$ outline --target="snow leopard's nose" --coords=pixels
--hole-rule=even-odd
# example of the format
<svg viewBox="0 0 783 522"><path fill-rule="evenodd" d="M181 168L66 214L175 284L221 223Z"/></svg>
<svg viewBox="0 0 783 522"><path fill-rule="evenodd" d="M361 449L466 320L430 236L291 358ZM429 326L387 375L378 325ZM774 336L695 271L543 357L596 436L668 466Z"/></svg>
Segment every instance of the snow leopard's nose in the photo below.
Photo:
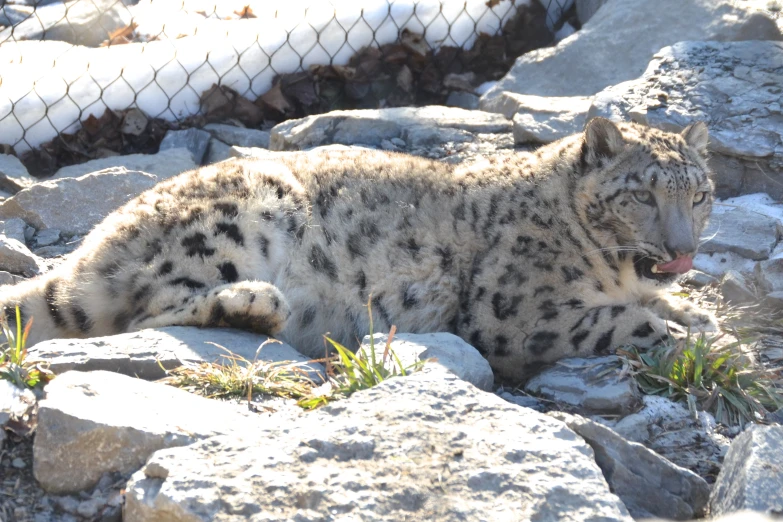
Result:
<svg viewBox="0 0 783 522"><path fill-rule="evenodd" d="M664 239L663 243L664 247L673 259L683 256L691 256L697 251L697 244L693 232L692 219L689 219L682 211L676 210L669 213L663 221L664 227Z"/></svg>

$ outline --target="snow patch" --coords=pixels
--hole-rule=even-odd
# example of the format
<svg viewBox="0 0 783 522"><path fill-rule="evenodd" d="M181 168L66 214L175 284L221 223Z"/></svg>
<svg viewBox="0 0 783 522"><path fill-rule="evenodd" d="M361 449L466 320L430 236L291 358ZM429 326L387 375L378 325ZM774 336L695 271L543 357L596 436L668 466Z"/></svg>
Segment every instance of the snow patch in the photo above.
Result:
<svg viewBox="0 0 783 522"><path fill-rule="evenodd" d="M100 48L88 48L60 42L20 41L0 44L0 66L3 72L0 87L0 135L3 143L13 144L18 154L54 138L60 132L74 132L89 115L100 116L106 109L121 110L136 107L148 115L174 121L200 112L199 95L218 82L253 100L268 90L275 75L301 71L312 65L344 65L362 47L394 43L403 29L422 34L433 49L446 45L471 48L479 33L495 34L527 1L502 0L489 9L485 0L374 0L359 3L352 0L290 0L283 3L263 1L167 0L143 0L131 9L140 33L159 40ZM244 6L249 6L256 18L236 19Z"/></svg>

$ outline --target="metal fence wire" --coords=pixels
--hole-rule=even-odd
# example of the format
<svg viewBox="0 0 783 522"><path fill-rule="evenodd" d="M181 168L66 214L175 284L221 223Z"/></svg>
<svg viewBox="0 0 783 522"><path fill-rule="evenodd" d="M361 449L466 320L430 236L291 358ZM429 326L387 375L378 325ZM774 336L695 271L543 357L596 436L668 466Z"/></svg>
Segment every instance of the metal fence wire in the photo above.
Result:
<svg viewBox="0 0 783 522"><path fill-rule="evenodd" d="M482 82L499 79L521 53L554 43L553 32L574 14L573 0L330 0L17 0L0 2L0 143L5 151L20 155L40 151L69 158L48 158L49 163L73 163L103 154L151 151L168 128L233 119L247 126L260 127L289 118L341 108L363 108L444 103L449 92L474 91ZM119 128L118 138L94 135L109 122ZM46 165L37 165L37 174L45 174Z"/></svg>

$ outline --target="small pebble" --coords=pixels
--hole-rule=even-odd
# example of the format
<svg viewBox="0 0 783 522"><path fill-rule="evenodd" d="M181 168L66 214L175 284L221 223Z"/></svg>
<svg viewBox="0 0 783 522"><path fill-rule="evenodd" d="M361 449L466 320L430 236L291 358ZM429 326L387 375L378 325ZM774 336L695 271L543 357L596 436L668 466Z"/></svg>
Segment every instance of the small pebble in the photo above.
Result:
<svg viewBox="0 0 783 522"><path fill-rule="evenodd" d="M18 457L13 459L11 463L12 467L19 469L23 469L26 467L26 463L20 458L19 459Z"/></svg>

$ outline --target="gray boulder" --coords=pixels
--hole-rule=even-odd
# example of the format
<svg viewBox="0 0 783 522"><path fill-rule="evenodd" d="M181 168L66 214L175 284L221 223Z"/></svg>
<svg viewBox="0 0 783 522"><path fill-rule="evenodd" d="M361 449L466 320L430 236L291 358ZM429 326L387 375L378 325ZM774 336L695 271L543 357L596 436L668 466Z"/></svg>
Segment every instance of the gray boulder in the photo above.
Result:
<svg viewBox="0 0 783 522"><path fill-rule="evenodd" d="M10 272L0 270L0 286L7 285L12 285L17 283L23 280L24 278L10 273Z"/></svg>
<svg viewBox="0 0 783 522"><path fill-rule="evenodd" d="M109 214L134 197L154 186L158 180L156 176L142 172L116 167L76 178L65 178L42 182L20 192L0 204L0 218L20 218L38 229L56 228L66 235L86 234Z"/></svg>
<svg viewBox="0 0 783 522"><path fill-rule="evenodd" d="M716 174L715 178L718 197L723 197L752 192L765 192L777 199L783 198L783 178L780 174L783 155L783 125L780 120L780 85L783 81L783 71L779 64L783 43L767 41L747 41L743 42L682 42L660 50L640 78L608 88L596 95L588 117L602 116L614 119L627 119L670 131L678 131L694 121L706 121L710 130L711 165Z"/></svg>
<svg viewBox="0 0 783 522"><path fill-rule="evenodd" d="M779 292L783 291L783 245L779 245L772 254L769 259L760 262L756 264L754 272L755 277L765 292Z"/></svg>
<svg viewBox="0 0 783 522"><path fill-rule="evenodd" d="M711 40L728 41L756 39L761 40L781 40L781 34L773 20L760 13L746 2L739 4L730 0L696 0L685 2L678 0L608 0L592 17L579 32L563 40L555 47L541 49L527 53L518 58L509 73L481 98L480 109L497 113L498 98L503 91L542 96L590 96L609 86L638 77L654 54L662 48L686 40Z"/></svg>
<svg viewBox="0 0 783 522"><path fill-rule="evenodd" d="M28 349L31 360L42 360L48 362L51 370L57 374L73 370L84 371L105 370L149 380L159 379L166 375L165 370L188 364L196 364L202 362L217 362L230 365L229 352L250 361L262 361L268 363L289 361L298 364L300 368L310 370L313 379L317 380L325 372L319 363L307 363L308 359L290 346L261 335L237 330L220 328L202 329L191 327L167 327L156 329L150 329L111 336L86 339L54 339L38 343Z"/></svg>
<svg viewBox="0 0 783 522"><path fill-rule="evenodd" d="M632 521L621 501L611 494L587 444L562 423L526 408L520 408L481 391L439 368L432 368L405 378L395 378L298 418L293 423L274 426L286 435L276 437L267 426L241 438L217 437L185 447L157 451L127 484L124 519L130 521L272 518L276 520L349 520L382 521L414 520L443 521L516 520L601 521Z"/></svg>
<svg viewBox="0 0 783 522"><path fill-rule="evenodd" d="M131 23L132 17L128 9L122 1L114 0L76 0L69 2L64 1L55 3L43 2L36 7L34 15L0 32L0 42L11 40L56 40L84 46L97 46L108 38L108 34Z"/></svg>
<svg viewBox="0 0 783 522"><path fill-rule="evenodd" d="M559 361L553 366L542 371L525 384L525 390L529 393L567 406L584 415L600 414L617 415L626 415L636 410L640 403L641 395L632 377L626 375L621 377L619 359L615 356L587 358L570 358Z"/></svg>
<svg viewBox="0 0 783 522"><path fill-rule="evenodd" d="M485 391L490 391L494 383L494 376L488 362L477 350L455 335L448 333L415 334L403 333L394 336L390 347L404 368L412 367L417 362L432 359L431 363L439 366L451 372L462 379ZM382 360L388 337L386 334L375 334L373 338L377 360ZM365 355L370 356L370 335L364 337L360 349ZM390 356L385 360L386 366L390 371L395 365L395 360Z"/></svg>
<svg viewBox="0 0 783 522"><path fill-rule="evenodd" d="M749 287L743 276L739 272L732 270L728 270L724 275L720 283L721 293L725 301L735 304L740 304L746 302L755 302L757 299L754 293Z"/></svg>
<svg viewBox="0 0 783 522"><path fill-rule="evenodd" d="M232 147L215 138L210 138L205 156L202 161L204 165L208 165L229 159L234 156L231 155Z"/></svg>
<svg viewBox="0 0 783 522"><path fill-rule="evenodd" d="M212 123L203 127L204 130L210 133L213 137L230 146L253 147L269 148L270 140L270 132L224 124Z"/></svg>
<svg viewBox="0 0 783 522"><path fill-rule="evenodd" d="M37 275L44 267L43 261L30 251L25 244L13 239L0 235L0 270L22 275L29 276Z"/></svg>
<svg viewBox="0 0 783 522"><path fill-rule="evenodd" d="M557 412L550 415L564 422L593 448L596 460L613 492L618 495L635 519L646 518L655 516L675 520L690 520L702 515L710 494L710 488L705 480L692 472L675 465L644 446L634 442L628 442L611 429L585 418Z"/></svg>
<svg viewBox="0 0 783 522"><path fill-rule="evenodd" d="M747 259L762 260L769 258L778 241L780 233L780 224L777 219L767 216L755 211L738 206L726 207L719 204L711 214L709 223L701 235L705 240L698 249L703 253L716 253L733 252Z"/></svg>
<svg viewBox="0 0 783 522"><path fill-rule="evenodd" d="M713 516L722 516L741 510L749 510L767 513L771 515L783 513L783 462L780 457L783 453L783 426L771 426L751 425L733 441L724 461L723 467L714 486L709 502L710 512Z"/></svg>
<svg viewBox="0 0 783 522"><path fill-rule="evenodd" d="M498 133L511 131L511 122L497 114L438 106L429 106L418 108L398 108L371 110L335 111L280 123L272 129L269 149L274 150L300 150L328 144L362 145L381 147L382 141L400 139L413 145L424 145L437 143L474 141L474 133Z"/></svg>
<svg viewBox="0 0 783 522"><path fill-rule="evenodd" d="M164 137L159 146L159 153L169 150L184 149L189 151L192 159L197 165L201 163L210 142L211 136L208 132L194 128L180 130L169 130Z"/></svg>
<svg viewBox="0 0 783 522"><path fill-rule="evenodd" d="M26 243L26 238L25 233L27 225L23 220L16 218L11 218L0 222L0 234L7 238L14 239L25 245Z"/></svg>
<svg viewBox="0 0 783 522"><path fill-rule="evenodd" d="M129 171L138 171L156 176L160 180L169 178L186 171L194 169L198 166L194 160L191 152L185 148L175 148L162 151L156 154L135 154L120 156L114 156L92 160L81 164L60 168L50 180L55 180L63 178L74 178L112 168L123 168Z"/></svg>
<svg viewBox="0 0 783 522"><path fill-rule="evenodd" d="M38 424L34 445L33 473L43 488L51 493L74 493L93 487L105 472L129 473L139 469L151 454L159 449L190 444L197 440L225 433L252 433L260 427L260 420L249 415L236 406L196 396L182 390L108 372L68 372L51 381L45 388L46 398L39 403Z"/></svg>
<svg viewBox="0 0 783 522"><path fill-rule="evenodd" d="M18 158L12 155L0 154L0 190L13 194L34 184L37 180L31 176Z"/></svg>

